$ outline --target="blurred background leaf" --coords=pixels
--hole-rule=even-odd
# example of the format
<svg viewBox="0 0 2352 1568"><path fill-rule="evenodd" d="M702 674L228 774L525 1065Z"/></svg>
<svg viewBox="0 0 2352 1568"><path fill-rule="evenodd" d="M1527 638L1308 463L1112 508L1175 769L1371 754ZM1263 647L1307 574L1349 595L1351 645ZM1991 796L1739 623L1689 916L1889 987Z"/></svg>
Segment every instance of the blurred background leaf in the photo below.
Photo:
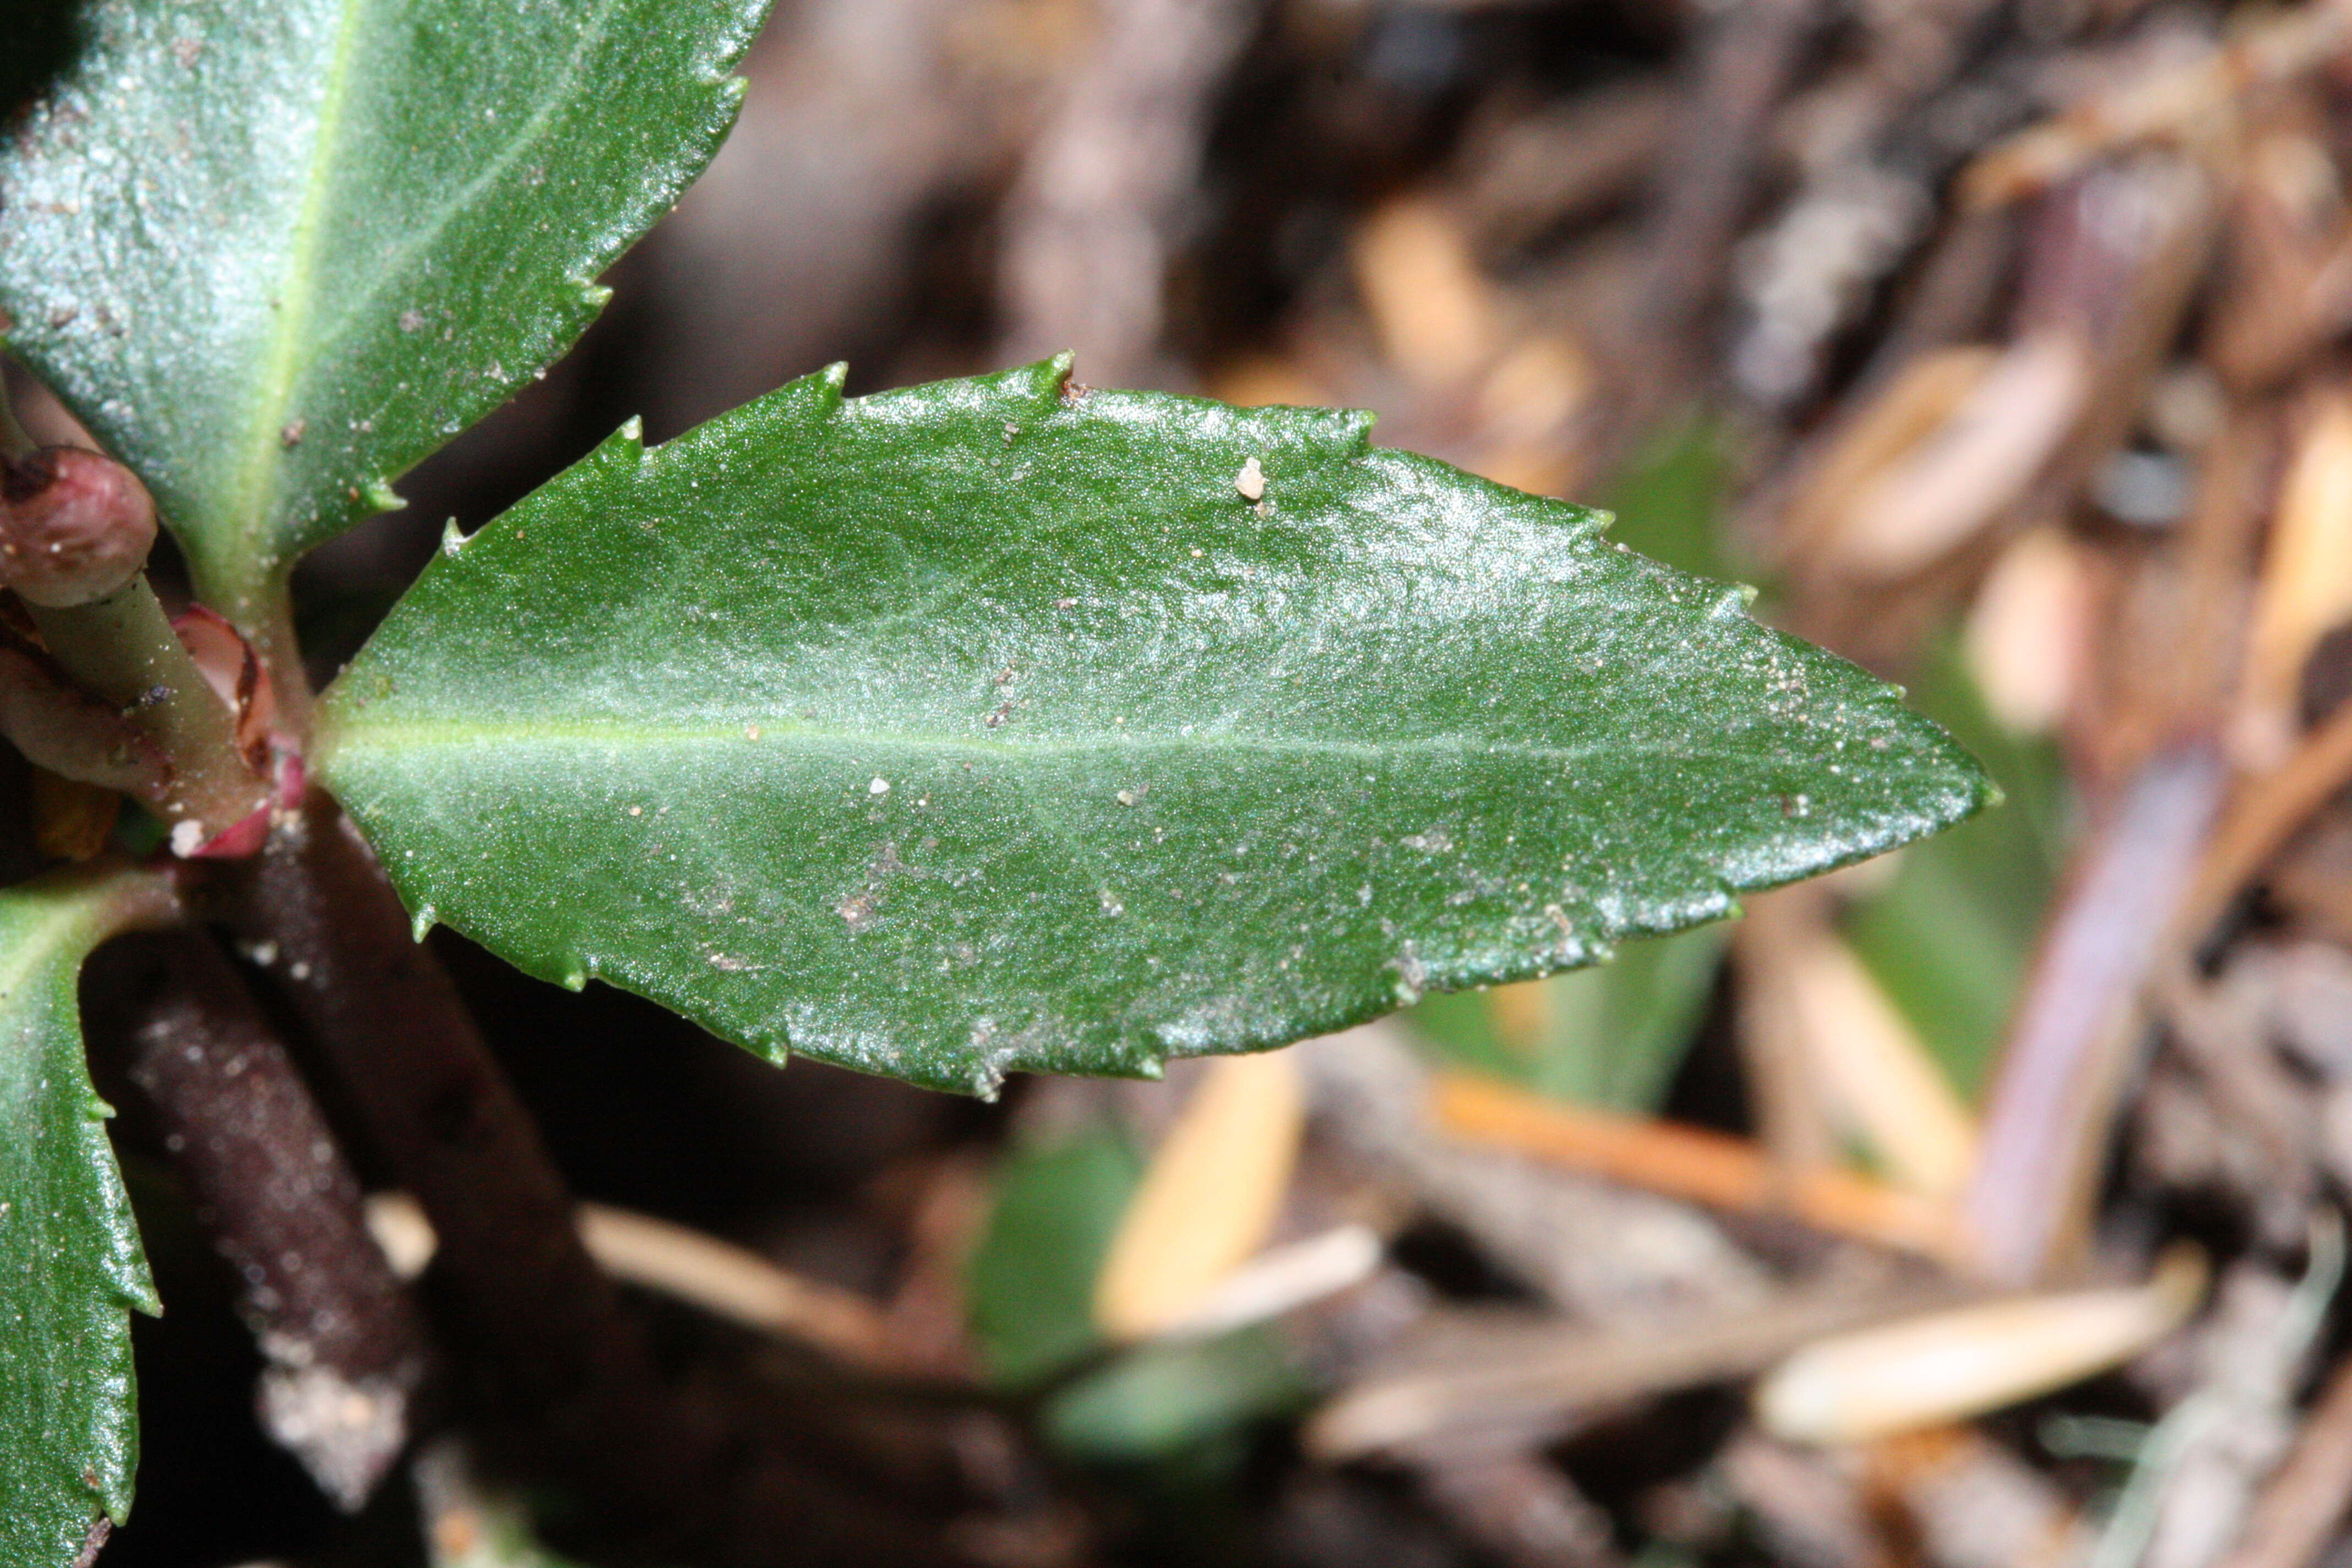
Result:
<svg viewBox="0 0 2352 1568"><path fill-rule="evenodd" d="M1853 949L1964 1096L1973 1099L1981 1091L2063 863L2072 804L2058 748L2046 738L2020 735L1989 713L1953 637L1946 637L1927 650L1909 690L1912 704L1947 727L1985 766L2005 792L2005 805L1897 857L1887 880L1848 910L1843 930Z"/></svg>
<svg viewBox="0 0 2352 1568"><path fill-rule="evenodd" d="M970 1322L975 1346L991 1380L1010 1389L1033 1386L1082 1361L1101 1344L1092 1314L1095 1282L1116 1227L1140 1179L1142 1163L1131 1142L1116 1130L1099 1127L1051 1145L1014 1148L996 1173L992 1215L970 1264L967 1280Z"/></svg>

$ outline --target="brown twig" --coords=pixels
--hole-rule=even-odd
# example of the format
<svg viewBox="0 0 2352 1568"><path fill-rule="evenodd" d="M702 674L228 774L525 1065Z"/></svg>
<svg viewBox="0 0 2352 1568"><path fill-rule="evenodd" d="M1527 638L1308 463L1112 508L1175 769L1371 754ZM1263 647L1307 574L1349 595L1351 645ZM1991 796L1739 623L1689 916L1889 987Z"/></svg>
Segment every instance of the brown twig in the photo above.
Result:
<svg viewBox="0 0 2352 1568"><path fill-rule="evenodd" d="M1650 259L1638 320L1649 373L1619 437L1630 437L1675 395L1680 381L1702 360L1702 327L1719 296L1764 155L1766 122L1783 96L1824 12L1820 0L1748 0L1717 14L1702 44L1672 144L1661 163L1645 248Z"/></svg>
<svg viewBox="0 0 2352 1568"><path fill-rule="evenodd" d="M642 1531L700 1483L694 1471L711 1456L716 1432L676 1424L640 1341L575 1235L570 1196L520 1103L488 1054L446 974L412 938L396 900L369 855L330 804L319 800L279 829L258 858L225 878L227 916L250 952L263 957L395 1178L420 1199L441 1242L436 1263L436 1314L472 1367L493 1373L487 1399L499 1417L532 1427L559 1472L585 1480L620 1518Z"/></svg>
<svg viewBox="0 0 2352 1568"><path fill-rule="evenodd" d="M2200 942L2240 891L2315 814L2352 779L2352 704L2346 704L2311 732L2278 769L2243 787L2208 841L2178 921L2177 942L2184 948Z"/></svg>
<svg viewBox="0 0 2352 1568"><path fill-rule="evenodd" d="M660 1380L636 1326L580 1240L570 1194L527 1112L480 1037L447 974L411 934L407 917L370 852L331 802L315 795L302 812L279 825L262 854L226 870L222 910L254 952L267 953L289 1004L349 1097L371 1142L425 1209L440 1243L425 1284L446 1344L461 1357L492 1425L514 1444L509 1458L577 1489L607 1545L640 1552L732 1562L936 1563L950 1561L914 1522L894 1517L806 1464L741 1446L720 1412L675 1393Z"/></svg>
<svg viewBox="0 0 2352 1568"><path fill-rule="evenodd" d="M2084 98L2054 119L1997 143L1965 169L1957 185L1962 208L1979 209L2010 202L2045 189L2106 153L2142 143L2200 140L2233 124L2244 102L2260 91L2326 66L2352 46L2352 9L2337 0L2307 0L2306 4L2264 17L2232 39L2177 66L2130 73L2112 86Z"/></svg>
<svg viewBox="0 0 2352 1568"><path fill-rule="evenodd" d="M1582 1494L1558 1465L1540 1455L1522 1451L1454 1456L1421 1466L1423 1490L1454 1522L1508 1568L1612 1568L1621 1562L1608 1514Z"/></svg>
<svg viewBox="0 0 2352 1568"><path fill-rule="evenodd" d="M2218 1568L2306 1568L2318 1561L2352 1502L2352 1359L2339 1363L2306 1416L2294 1447L2259 1496L2238 1546L2221 1561Z"/></svg>
<svg viewBox="0 0 2352 1568"><path fill-rule="evenodd" d="M1962 1204L1975 1260L1992 1279L2021 1287L2042 1279L2080 1226L2099 1154L2109 1133L2132 1044L2131 1021L2218 805L2223 778L2220 757L2210 743L2192 742L2153 758L2129 786L2106 829L2090 844L2046 931L2007 1039L1985 1121L1977 1176Z"/></svg>
<svg viewBox="0 0 2352 1568"><path fill-rule="evenodd" d="M1940 1205L1830 1168L1790 1173L1746 1141L1696 1128L1614 1115L1534 1096L1491 1080L1456 1075L1437 1079L1431 1112L1440 1128L1454 1136L1728 1211L1785 1215L1823 1231L1933 1257L1948 1257L1955 1244L1949 1215Z"/></svg>
<svg viewBox="0 0 2352 1568"><path fill-rule="evenodd" d="M1411 1457L1444 1447L1543 1444L1575 1427L1580 1418L1634 1399L1755 1373L1791 1351L1828 1334L1954 1302L1959 1289L1948 1281L1912 1279L1865 1289L1843 1279L1789 1294L1758 1306L1698 1321L1595 1331L1559 1321L1464 1315L1433 1318L1417 1338L1337 1396L1312 1418L1304 1434L1309 1450L1328 1459L1344 1459L1381 1452Z"/></svg>
<svg viewBox="0 0 2352 1568"><path fill-rule="evenodd" d="M1179 204L1195 181L1211 96L1256 20L1256 0L1117 0L1103 8L1101 43L1073 84L1066 104L1034 146L1004 213L1007 237L1003 260L1010 352L1019 359L1074 349L1087 380L1125 385L1152 374L1163 324L1162 292Z"/></svg>
<svg viewBox="0 0 2352 1568"><path fill-rule="evenodd" d="M426 1360L422 1327L404 1291L366 1232L358 1184L311 1097L232 968L207 940L188 932L131 939L107 953L105 978L91 987L93 1023L127 1044L126 1076L143 1091L203 1223L239 1279L242 1310L267 1359L259 1398L265 1428L300 1459L322 1489L343 1509L358 1509L403 1449Z"/></svg>

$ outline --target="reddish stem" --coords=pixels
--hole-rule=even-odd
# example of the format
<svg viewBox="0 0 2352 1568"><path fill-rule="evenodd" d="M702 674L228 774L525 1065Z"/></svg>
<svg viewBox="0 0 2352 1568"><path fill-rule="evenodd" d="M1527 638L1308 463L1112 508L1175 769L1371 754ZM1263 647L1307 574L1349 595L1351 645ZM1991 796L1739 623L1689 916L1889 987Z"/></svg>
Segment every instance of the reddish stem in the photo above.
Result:
<svg viewBox="0 0 2352 1568"><path fill-rule="evenodd" d="M370 1141L425 1210L440 1240L427 1284L446 1345L461 1357L494 1425L520 1441L512 1458L574 1486L600 1525L602 1542L655 1555L724 1562L949 1564L954 1555L928 1548L916 1528L772 1453L745 1450L718 1413L664 1386L634 1322L579 1240L571 1196L520 1100L488 1050L445 970L411 935L407 917L370 852L331 803L316 795L252 860L222 867L222 912L282 984L285 997L348 1095Z"/></svg>
<svg viewBox="0 0 2352 1568"><path fill-rule="evenodd" d="M91 990L93 1037L123 1041L126 1076L143 1092L203 1224L239 1279L242 1310L267 1359L260 1400L264 1426L303 1462L323 1490L343 1509L358 1509L402 1451L426 1359L423 1329L410 1300L366 1230L359 1185L318 1107L234 970L207 938L186 932L128 939L107 951Z"/></svg>

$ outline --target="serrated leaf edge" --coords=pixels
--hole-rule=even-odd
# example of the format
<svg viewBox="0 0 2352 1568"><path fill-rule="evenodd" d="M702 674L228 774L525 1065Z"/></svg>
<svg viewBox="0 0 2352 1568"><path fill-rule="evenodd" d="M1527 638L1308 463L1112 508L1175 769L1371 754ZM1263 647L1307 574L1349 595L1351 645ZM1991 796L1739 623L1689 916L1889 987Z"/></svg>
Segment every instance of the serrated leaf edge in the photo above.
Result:
<svg viewBox="0 0 2352 1568"><path fill-rule="evenodd" d="M1599 537L1608 515L1551 498L1533 497L1422 455L1372 445L1373 415L1364 410L1241 408L1194 396L1091 388L1074 379L1075 356L1066 351L1051 358L961 381L975 401L1002 401L1017 419L1022 401L1049 410L1087 401L1108 414L1164 415L1187 408L1197 417L1244 420L1279 415L1320 416L1319 437L1340 437L1324 455L1339 463L1392 465L1419 483L1472 487L1541 505L1574 534ZM1602 903L1600 926L1522 952L1479 984L1530 979L1608 961L1618 941L1664 935L1739 914L1739 897L1838 869L1965 820L1998 799L1998 791L1979 770L1958 802L1941 802L1919 811L1913 827L1854 838L1832 855L1815 856L1796 869L1751 878L1726 874L1694 888L1665 920L1641 921ZM632 416L549 487L576 473L648 472L694 458L705 442L724 440L730 423L761 406L796 400L826 425L856 407L886 410L901 391L846 396L847 364L837 361L656 446L644 444L641 420ZM1013 1070L1070 1071L1063 1063L1030 1060L1018 1046L994 1047L982 1020L971 1043L972 1071L960 1081L891 1068L908 1080L993 1100ZM1093 1074L1158 1079L1171 1058L1275 1048L1297 1037L1259 1038L1244 1032L1237 1043L1209 1053L1121 1042L1120 1059ZM1333 1018L1328 1030L1344 1029L1418 1000L1424 991L1459 988L1456 982L1428 977L1407 940L1387 966L1397 970L1392 1000ZM593 978L638 991L607 959L585 949L517 967L577 993ZM372 727L350 721L350 708L331 687L323 698L313 763L331 784L334 755L352 731ZM440 922L496 948L463 918L451 919L424 897L419 874L394 857L385 868L424 931ZM1749 619L1756 588L1725 584L1702 613L1711 619ZM771 1030L727 1037L779 1066L792 1054L787 1027L779 1021ZM524 528L531 520L528 498L442 555L454 556L476 540ZM1871 695L1900 708L1901 689L1873 678ZM1822 657L1823 651L1760 625L1759 630ZM714 742L734 737L732 730L711 728ZM437 559L420 576L419 584L443 568ZM794 727L779 724L776 737L787 738Z"/></svg>

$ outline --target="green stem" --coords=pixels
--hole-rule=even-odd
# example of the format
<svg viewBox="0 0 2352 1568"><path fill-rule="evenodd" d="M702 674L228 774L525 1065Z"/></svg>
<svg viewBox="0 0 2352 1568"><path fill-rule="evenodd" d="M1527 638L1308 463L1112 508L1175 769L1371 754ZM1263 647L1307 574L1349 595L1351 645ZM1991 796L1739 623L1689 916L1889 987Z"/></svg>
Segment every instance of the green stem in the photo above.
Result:
<svg viewBox="0 0 2352 1568"><path fill-rule="evenodd" d="M234 721L175 634L143 573L113 595L88 605L69 607L28 606L52 658L90 693L119 708L146 729L173 769L166 808L196 827L198 844L215 836L268 803L268 786L247 764L236 745Z"/></svg>
<svg viewBox="0 0 2352 1568"><path fill-rule="evenodd" d="M246 617L237 617L238 627L252 644L262 667L269 678L275 700L276 726L298 748L307 751L315 703L294 626L291 595L284 577L274 577Z"/></svg>
<svg viewBox="0 0 2352 1568"><path fill-rule="evenodd" d="M6 389L5 372L0 372L0 458L24 458L37 450L37 445L16 416Z"/></svg>

